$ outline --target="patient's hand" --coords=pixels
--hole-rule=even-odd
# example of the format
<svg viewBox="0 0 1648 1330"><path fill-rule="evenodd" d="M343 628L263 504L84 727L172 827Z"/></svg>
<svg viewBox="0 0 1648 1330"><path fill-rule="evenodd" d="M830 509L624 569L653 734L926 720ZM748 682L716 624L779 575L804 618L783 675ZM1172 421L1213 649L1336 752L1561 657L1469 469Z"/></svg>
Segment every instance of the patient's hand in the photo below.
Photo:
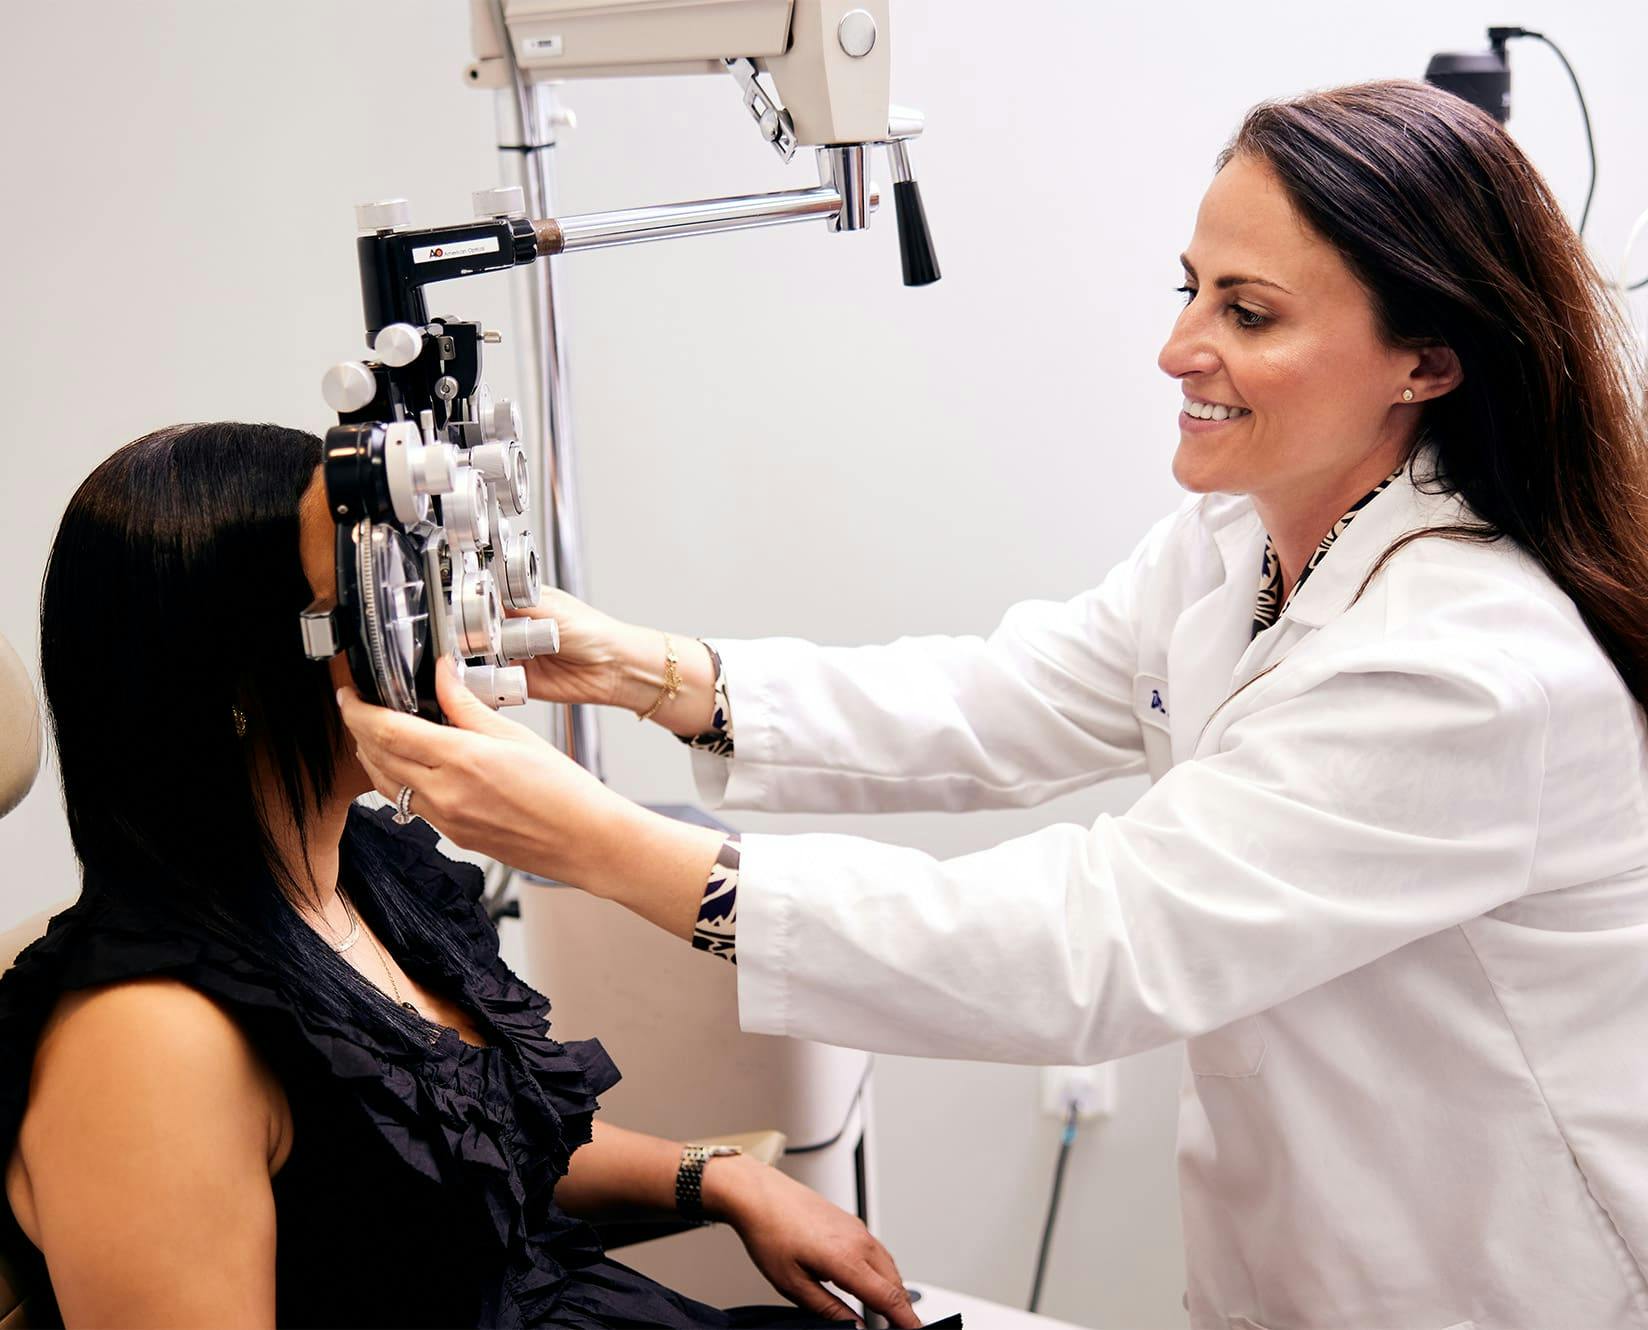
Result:
<svg viewBox="0 0 1648 1330"><path fill-rule="evenodd" d="M891 1256L858 1220L778 1170L746 1157L709 1160L703 1179L705 1211L731 1224L742 1238L754 1263L775 1288L806 1309L845 1321L857 1320L855 1313L822 1285L826 1280L862 1300L869 1309L884 1315L895 1328L920 1326Z"/></svg>

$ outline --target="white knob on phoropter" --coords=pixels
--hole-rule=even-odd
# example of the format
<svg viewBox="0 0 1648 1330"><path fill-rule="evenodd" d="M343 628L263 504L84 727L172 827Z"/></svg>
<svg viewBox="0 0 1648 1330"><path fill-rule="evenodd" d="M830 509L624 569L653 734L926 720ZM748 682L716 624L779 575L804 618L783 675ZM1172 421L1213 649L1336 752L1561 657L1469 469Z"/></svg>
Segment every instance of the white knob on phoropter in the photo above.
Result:
<svg viewBox="0 0 1648 1330"><path fill-rule="evenodd" d="M509 399L500 398L494 401L482 421L483 436L487 442L508 443L519 439L522 432L521 418L517 404Z"/></svg>
<svg viewBox="0 0 1648 1330"><path fill-rule="evenodd" d="M501 186L473 192L472 199L474 212L477 218L507 217L525 215L524 193L520 186Z"/></svg>
<svg viewBox="0 0 1648 1330"><path fill-rule="evenodd" d="M341 414L351 413L363 409L373 400L377 392L376 382L370 370L357 361L345 361L332 366L324 373L321 388L323 397L329 407Z"/></svg>
<svg viewBox="0 0 1648 1330"><path fill-rule="evenodd" d="M395 367L403 367L416 361L423 352L424 340L422 332L410 324L394 323L386 326L379 331L373 342L374 353L386 364Z"/></svg>
<svg viewBox="0 0 1648 1330"><path fill-rule="evenodd" d="M468 464L487 479L495 484L504 480L508 474L508 445L497 443L486 443L474 446L469 451Z"/></svg>
<svg viewBox="0 0 1648 1330"><path fill-rule="evenodd" d="M411 211L409 202L404 197L357 205L355 211L358 230L365 232L375 232L411 225Z"/></svg>
<svg viewBox="0 0 1648 1330"><path fill-rule="evenodd" d="M419 492L426 494L446 494L452 491L456 480L459 463L457 450L451 444L438 443L423 446L412 459L412 479Z"/></svg>
<svg viewBox="0 0 1648 1330"><path fill-rule="evenodd" d="M466 667L462 681L483 703L493 708L522 705L528 700L526 672L521 666L499 666L483 665Z"/></svg>
<svg viewBox="0 0 1648 1330"><path fill-rule="evenodd" d="M507 659L516 660L559 653L558 622L552 618L530 618L518 617L506 619L502 629L502 653Z"/></svg>

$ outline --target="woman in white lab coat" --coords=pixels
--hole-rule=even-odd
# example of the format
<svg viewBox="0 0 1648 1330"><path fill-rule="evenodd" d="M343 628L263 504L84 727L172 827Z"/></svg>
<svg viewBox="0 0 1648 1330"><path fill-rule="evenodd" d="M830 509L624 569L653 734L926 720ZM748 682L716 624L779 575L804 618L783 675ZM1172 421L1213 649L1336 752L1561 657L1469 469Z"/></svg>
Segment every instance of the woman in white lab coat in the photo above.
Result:
<svg viewBox="0 0 1648 1330"><path fill-rule="evenodd" d="M1159 359L1185 391L1173 474L1190 494L1097 589L1064 604L1019 604L990 638L920 638L848 651L788 640L712 644L630 627L559 596L563 654L533 663L537 696L631 707L691 741L702 790L728 807L848 812L1028 805L1101 780L1148 770L1154 785L1125 816L1061 825L951 861L846 835L723 837L644 813L444 679L448 730L346 700L346 714L377 783L465 844L615 899L709 951L736 957L744 1028L896 1052L1023 1062L1092 1063L1183 1039L1189 1050L1180 1147L1191 1322L1200 1327L1648 1326L1648 570L1648 495L1643 422L1616 312L1550 192L1507 134L1467 104L1416 83L1382 83L1311 95L1251 112L1206 192L1184 260L1186 305Z"/></svg>

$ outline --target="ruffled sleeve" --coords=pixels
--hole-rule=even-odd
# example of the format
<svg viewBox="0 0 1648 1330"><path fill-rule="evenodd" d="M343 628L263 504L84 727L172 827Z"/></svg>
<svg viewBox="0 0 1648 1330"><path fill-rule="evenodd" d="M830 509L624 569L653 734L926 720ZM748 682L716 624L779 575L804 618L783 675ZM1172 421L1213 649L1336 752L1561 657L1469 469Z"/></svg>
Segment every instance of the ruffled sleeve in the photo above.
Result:
<svg viewBox="0 0 1648 1330"><path fill-rule="evenodd" d="M597 1039L562 1044L548 1037L550 1000L521 981L499 957L498 930L487 914L484 902L484 873L475 865L450 859L439 850L439 833L419 818L403 826L394 823L391 809L355 810L361 829L403 884L418 892L425 902L449 921L456 935L464 939L478 989L471 995L532 1073L538 1087L555 1111L570 1151L588 1140L597 1097L619 1082L619 1072Z"/></svg>

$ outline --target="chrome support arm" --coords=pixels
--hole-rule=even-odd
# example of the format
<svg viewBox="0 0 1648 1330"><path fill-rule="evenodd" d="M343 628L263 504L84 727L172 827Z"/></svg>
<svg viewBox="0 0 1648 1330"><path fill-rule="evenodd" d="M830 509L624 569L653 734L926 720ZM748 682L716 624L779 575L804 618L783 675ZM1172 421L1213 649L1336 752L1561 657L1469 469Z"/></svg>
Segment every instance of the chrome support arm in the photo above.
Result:
<svg viewBox="0 0 1648 1330"><path fill-rule="evenodd" d="M687 202L546 219L534 223L540 256L637 244L666 239L756 228L812 220L834 220L845 206L842 193L831 185L822 185L806 189ZM868 205L872 210L879 205L879 194L872 185L868 192Z"/></svg>

